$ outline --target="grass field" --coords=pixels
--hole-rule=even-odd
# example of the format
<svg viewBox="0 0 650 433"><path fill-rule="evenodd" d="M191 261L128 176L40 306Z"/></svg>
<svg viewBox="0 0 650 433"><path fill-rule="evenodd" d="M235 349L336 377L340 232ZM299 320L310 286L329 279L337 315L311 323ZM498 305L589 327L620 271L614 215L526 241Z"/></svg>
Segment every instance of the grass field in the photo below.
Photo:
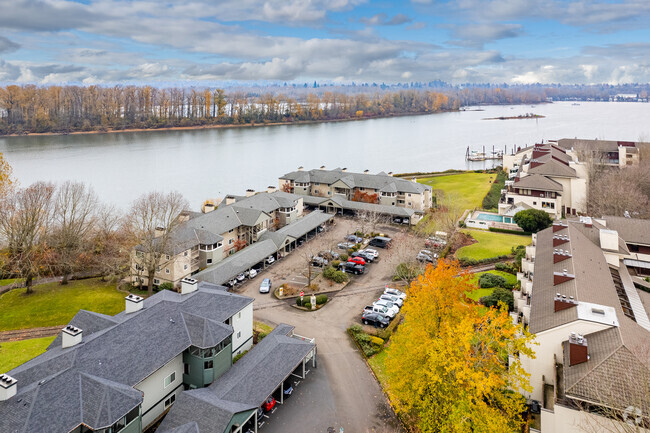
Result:
<svg viewBox="0 0 650 433"><path fill-rule="evenodd" d="M472 172L453 175L449 175L425 178L418 179L418 182L426 185L430 185L434 190L441 190L447 197L451 196L464 209L472 209L482 207L482 201L490 188L492 180L496 179L496 174L492 173L474 173Z"/></svg>
<svg viewBox="0 0 650 433"><path fill-rule="evenodd" d="M514 285L517 281L516 276L512 274L506 272L494 270L489 271L481 272L473 274L470 281L478 287L478 281L481 275L487 273L493 274L501 276L505 278L507 282ZM482 297L490 295L493 292L494 288L477 288L476 290L466 293L468 297L476 301L478 301Z"/></svg>
<svg viewBox="0 0 650 433"><path fill-rule="evenodd" d="M0 372L6 372L43 353L49 344L53 341L55 337L46 337L12 342L0 343Z"/></svg>
<svg viewBox="0 0 650 433"><path fill-rule="evenodd" d="M18 280L16 279L4 279L0 280L0 286L5 286L13 283Z"/></svg>
<svg viewBox="0 0 650 433"><path fill-rule="evenodd" d="M33 294L27 295L24 289L16 289L0 296L0 331L29 328L62 325L67 324L79 309L83 309L110 315L116 314L124 309L124 293L117 290L114 283L104 283L96 279L70 281L68 285L63 286L56 283L51 283L35 286Z"/></svg>
<svg viewBox="0 0 650 433"><path fill-rule="evenodd" d="M456 251L457 258L472 258L477 260L495 257L501 255L507 255L511 254L511 248L520 245L526 245L530 244L531 240L530 236L510 234L477 230L466 230L465 232L475 238L479 242L468 246L463 247Z"/></svg>
<svg viewBox="0 0 650 433"><path fill-rule="evenodd" d="M390 345L383 350L377 354L367 360L374 373L377 377L383 389L386 390L387 376L385 372L385 363L390 349Z"/></svg>

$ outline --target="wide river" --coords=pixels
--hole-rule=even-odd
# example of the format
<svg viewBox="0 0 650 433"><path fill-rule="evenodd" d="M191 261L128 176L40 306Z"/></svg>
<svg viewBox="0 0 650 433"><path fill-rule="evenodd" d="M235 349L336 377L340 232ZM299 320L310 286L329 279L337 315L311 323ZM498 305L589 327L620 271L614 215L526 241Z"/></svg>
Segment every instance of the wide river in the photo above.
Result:
<svg viewBox="0 0 650 433"><path fill-rule="evenodd" d="M278 177L303 165L307 169L323 166L328 168L347 167L350 171L393 172L437 171L449 169L484 168L493 162L465 162L466 147L479 151L484 145L486 150L522 147L544 140L576 137L594 139L637 140L650 137L650 104L582 102L578 106L568 102L552 104L480 107L485 111L470 111L348 122L244 128L138 132L58 136L0 137L0 150L12 166L19 183L24 186L38 180L60 182L68 179L79 180L90 184L104 201L125 209L141 194L154 190L177 190L184 194L194 209L198 209L204 199L220 197L229 193L242 195L247 188L260 190L277 183ZM546 116L540 119L512 120L482 120L487 117L514 116L530 112Z"/></svg>

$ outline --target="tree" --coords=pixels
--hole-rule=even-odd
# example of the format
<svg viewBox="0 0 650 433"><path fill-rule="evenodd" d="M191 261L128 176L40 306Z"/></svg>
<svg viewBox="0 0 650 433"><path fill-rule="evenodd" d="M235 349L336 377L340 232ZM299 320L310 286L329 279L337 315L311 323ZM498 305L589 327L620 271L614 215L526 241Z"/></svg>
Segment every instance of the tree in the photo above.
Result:
<svg viewBox="0 0 650 433"><path fill-rule="evenodd" d="M137 248L135 264L141 267L148 279L148 294L153 295L153 280L157 269L162 263L162 256L167 255L172 259L174 247L172 234L174 230L181 222L179 216L183 209L188 207L188 201L178 192L172 192L165 194L161 192L153 192L143 195L134 201L130 211L130 227L134 236L140 243Z"/></svg>
<svg viewBox="0 0 650 433"><path fill-rule="evenodd" d="M12 168L9 164L4 158L2 153L0 153L0 200L7 194L8 194L11 188L14 184L14 181L12 177Z"/></svg>
<svg viewBox="0 0 650 433"><path fill-rule="evenodd" d="M508 307L508 311L512 311L514 308L514 297L512 291L505 288L500 287L496 287L492 293L486 296L481 298L481 303L488 307L498 307L500 303L504 304Z"/></svg>
<svg viewBox="0 0 650 433"><path fill-rule="evenodd" d="M548 213L542 210L534 209L526 209L516 213L513 218L515 222L522 229L527 232L535 233L548 227L552 224L553 220Z"/></svg>
<svg viewBox="0 0 650 433"><path fill-rule="evenodd" d="M626 211L634 217L641 218L650 217L650 198L642 188L648 188L648 166L643 165L638 167L615 169L610 170L603 175L590 188L588 200L588 210L590 214L600 217L605 215L624 216Z"/></svg>
<svg viewBox="0 0 650 433"><path fill-rule="evenodd" d="M51 223L52 215L53 199L55 188L52 183L38 182L27 188L16 190L0 201L0 233L5 243L9 265L13 273L25 279L25 285L28 293L32 293L32 283L34 278L44 273L49 265L51 251L46 241L48 230Z"/></svg>
<svg viewBox="0 0 650 433"><path fill-rule="evenodd" d="M55 252L56 266L62 277L61 284L67 284L69 276L83 265L84 257L88 265L90 250L90 234L94 227L96 220L95 213L98 207L98 199L92 188L78 182L67 181L58 188L54 198L53 224L51 238L51 243Z"/></svg>
<svg viewBox="0 0 650 433"><path fill-rule="evenodd" d="M518 353L533 357L533 353L529 346L533 337L520 325L514 325L505 308L491 308L486 311L465 296L466 292L475 289L468 274L460 274L458 262L440 261L437 267L427 267L426 272L411 284L402 311L405 319L392 337L386 364L389 391L396 401L396 409L423 432L512 432L521 431L525 399L512 389L530 390L527 373L522 368ZM508 366L508 355L512 359Z"/></svg>
<svg viewBox="0 0 650 433"><path fill-rule="evenodd" d="M104 205L99 207L96 213L96 224L91 238L93 257L93 268L97 270L102 277L102 280L109 276L120 276L128 269L129 263L129 252L133 248L134 244L125 225L126 221L118 210L112 205Z"/></svg>

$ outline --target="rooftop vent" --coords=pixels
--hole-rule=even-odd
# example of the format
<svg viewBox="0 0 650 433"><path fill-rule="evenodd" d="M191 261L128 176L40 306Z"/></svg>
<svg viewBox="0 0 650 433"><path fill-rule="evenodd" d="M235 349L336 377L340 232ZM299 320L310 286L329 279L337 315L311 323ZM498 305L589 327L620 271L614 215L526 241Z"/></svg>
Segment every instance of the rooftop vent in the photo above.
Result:
<svg viewBox="0 0 650 433"><path fill-rule="evenodd" d="M66 348L74 346L82 342L82 329L76 327L71 325L69 325L62 329L62 348Z"/></svg>
<svg viewBox="0 0 650 433"><path fill-rule="evenodd" d="M580 222L584 224L585 227L590 228L593 226L593 221L591 217L585 216L581 216L580 218Z"/></svg>
<svg viewBox="0 0 650 433"><path fill-rule="evenodd" d="M553 247L556 247L570 241L568 235L564 234L565 235L559 234L561 235L554 235L553 238Z"/></svg>
<svg viewBox="0 0 650 433"><path fill-rule="evenodd" d="M137 295L131 294L125 297L126 303L125 307L125 311L127 314L135 312L141 310L143 307L143 298Z"/></svg>
<svg viewBox="0 0 650 433"><path fill-rule="evenodd" d="M181 293L182 295L194 292L198 289L198 281L194 279L185 277L181 281Z"/></svg>
<svg viewBox="0 0 650 433"><path fill-rule="evenodd" d="M568 273L566 269L564 269L563 272L554 272L554 286L575 279L575 275L571 274Z"/></svg>
<svg viewBox="0 0 650 433"><path fill-rule="evenodd" d="M583 363L589 360L587 340L583 335L571 332L569 339L569 365L571 366Z"/></svg>
<svg viewBox="0 0 650 433"><path fill-rule="evenodd" d="M566 295L562 295L559 293L557 293L554 298L554 312L565 310L577 306L578 302L574 300L573 295L567 298Z"/></svg>
<svg viewBox="0 0 650 433"><path fill-rule="evenodd" d="M619 239L618 232L614 230L606 229L600 229L599 232L600 243L601 249L612 251L618 251Z"/></svg>
<svg viewBox="0 0 650 433"><path fill-rule="evenodd" d="M553 263L558 263L572 257L568 250L566 250L555 248L553 254Z"/></svg>
<svg viewBox="0 0 650 433"><path fill-rule="evenodd" d="M17 391L17 379L14 378L6 374L0 374L0 401L5 401L16 395Z"/></svg>

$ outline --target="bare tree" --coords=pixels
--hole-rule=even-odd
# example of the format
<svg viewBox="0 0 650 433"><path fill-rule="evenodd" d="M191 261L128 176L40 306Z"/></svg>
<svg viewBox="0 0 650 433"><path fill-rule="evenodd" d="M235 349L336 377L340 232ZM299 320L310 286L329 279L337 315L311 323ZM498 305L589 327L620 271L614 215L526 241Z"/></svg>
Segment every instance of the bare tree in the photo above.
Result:
<svg viewBox="0 0 650 433"><path fill-rule="evenodd" d="M400 232L392 237L392 247L387 251L386 260L390 267L395 269L394 274L395 279L407 284L424 271L425 264L420 262L416 259L418 248L405 232Z"/></svg>
<svg viewBox="0 0 650 433"><path fill-rule="evenodd" d="M650 216L650 205L648 196L642 191L638 182L640 179L633 177L637 170L624 169L618 169L610 170L591 186L589 193L588 204L588 210L590 214L597 216L610 215L623 216L626 211L636 217L643 218Z"/></svg>
<svg viewBox="0 0 650 433"><path fill-rule="evenodd" d="M372 232L376 231L378 224L384 224L389 222L389 217L375 210L363 210L361 211L357 211L355 215L359 230L360 231L365 234L368 227Z"/></svg>
<svg viewBox="0 0 650 433"><path fill-rule="evenodd" d="M0 232L6 244L8 261L13 272L25 280L25 285L28 293L32 293L32 287L33 279L42 273L48 262L50 250L46 242L48 228L51 223L54 191L55 187L52 183L38 182L25 189L19 189L11 193L0 202Z"/></svg>
<svg viewBox="0 0 650 433"><path fill-rule="evenodd" d="M93 265L99 272L103 280L108 276L117 276L122 275L129 266L130 252L134 245L125 225L126 222L121 213L112 205L105 205L99 207L96 213L96 219L95 230L93 231L92 242L95 261Z"/></svg>
<svg viewBox="0 0 650 433"><path fill-rule="evenodd" d="M143 195L134 201L129 216L131 229L135 237L141 243L136 247L139 254L136 261L142 268L148 279L148 291L149 295L153 294L153 281L156 270L161 263L161 258L166 254L172 257L172 232L181 222L178 217L183 210L189 206L187 201L179 192L171 192L166 194L159 192L153 192Z"/></svg>
<svg viewBox="0 0 650 433"><path fill-rule="evenodd" d="M67 284L70 275L84 265L81 260L90 247L89 236L95 225L98 199L92 188L78 182L66 181L57 190L54 201L53 224L51 238L56 257L56 265L62 276L61 284Z"/></svg>

